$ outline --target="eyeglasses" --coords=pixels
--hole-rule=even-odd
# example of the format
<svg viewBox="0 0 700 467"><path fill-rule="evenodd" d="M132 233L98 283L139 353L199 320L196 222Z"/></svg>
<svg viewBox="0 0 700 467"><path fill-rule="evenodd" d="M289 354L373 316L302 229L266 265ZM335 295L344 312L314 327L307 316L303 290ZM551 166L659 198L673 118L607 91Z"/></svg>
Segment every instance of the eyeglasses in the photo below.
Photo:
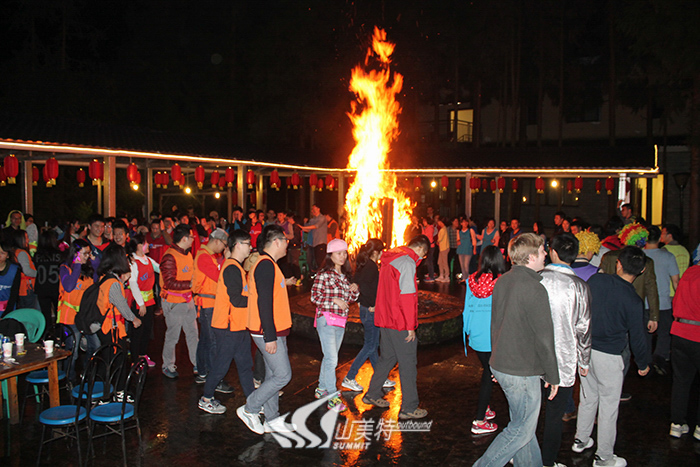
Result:
<svg viewBox="0 0 700 467"><path fill-rule="evenodd" d="M251 242L240 242L240 244L245 245L252 246Z"/></svg>

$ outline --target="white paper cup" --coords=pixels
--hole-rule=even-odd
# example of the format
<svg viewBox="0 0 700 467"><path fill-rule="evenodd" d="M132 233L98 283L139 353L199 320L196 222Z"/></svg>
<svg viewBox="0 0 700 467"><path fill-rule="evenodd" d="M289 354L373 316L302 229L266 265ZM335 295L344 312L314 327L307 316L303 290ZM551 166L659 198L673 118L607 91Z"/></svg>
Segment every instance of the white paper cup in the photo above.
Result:
<svg viewBox="0 0 700 467"><path fill-rule="evenodd" d="M20 347L24 345L24 343L25 335L22 333L18 333L16 334L15 335L15 341L16 345Z"/></svg>
<svg viewBox="0 0 700 467"><path fill-rule="evenodd" d="M54 341L52 340L47 340L45 341L44 342L44 348L46 353L49 354L53 353L54 349Z"/></svg>
<svg viewBox="0 0 700 467"><path fill-rule="evenodd" d="M2 345L3 349L3 357L8 358L12 357L12 353L13 343L11 342L7 342Z"/></svg>

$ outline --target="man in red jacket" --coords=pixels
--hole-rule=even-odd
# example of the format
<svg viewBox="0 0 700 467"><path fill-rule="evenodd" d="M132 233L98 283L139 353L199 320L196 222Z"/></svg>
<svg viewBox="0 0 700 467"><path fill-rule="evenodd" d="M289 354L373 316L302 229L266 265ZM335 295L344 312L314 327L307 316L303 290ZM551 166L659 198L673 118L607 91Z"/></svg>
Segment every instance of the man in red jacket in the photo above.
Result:
<svg viewBox="0 0 700 467"><path fill-rule="evenodd" d="M402 405L399 414L399 419L417 419L427 416L427 410L418 407L419 401L416 384L417 372L417 343L415 331L418 325L417 314L417 288L416 269L421 260L429 251L431 241L424 235L419 235L411 240L408 245L386 251L382 256L382 266L380 270L375 309L375 325L380 328L380 343L381 353L367 392L363 399L364 403L386 408L391 404L384 399L382 389L390 372L398 361L402 393Z"/></svg>

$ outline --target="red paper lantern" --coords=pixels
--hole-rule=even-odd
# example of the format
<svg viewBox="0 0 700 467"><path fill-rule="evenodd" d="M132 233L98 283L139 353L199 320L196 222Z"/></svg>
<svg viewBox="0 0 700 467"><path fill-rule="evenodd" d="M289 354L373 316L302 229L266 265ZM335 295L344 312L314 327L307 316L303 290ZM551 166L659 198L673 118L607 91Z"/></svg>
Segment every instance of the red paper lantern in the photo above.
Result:
<svg viewBox="0 0 700 467"><path fill-rule="evenodd" d="M162 176L162 174L159 170L154 176L154 180L156 188L161 188L162 184L161 182Z"/></svg>
<svg viewBox="0 0 700 467"><path fill-rule="evenodd" d="M581 177L579 175L575 180L574 184L575 186L576 193L580 193L582 189L583 185L583 181Z"/></svg>
<svg viewBox="0 0 700 467"><path fill-rule="evenodd" d="M19 172L19 166L18 161L15 155L9 155L4 158L4 163L3 167L5 175L7 179L7 184L16 184L16 178Z"/></svg>
<svg viewBox="0 0 700 467"><path fill-rule="evenodd" d="M285 182L286 180L286 185L287 189L290 189L292 185L292 178L291 176L287 176Z"/></svg>
<svg viewBox="0 0 700 467"><path fill-rule="evenodd" d="M271 173L270 177L270 181L271 187L272 188L278 191L281 184L281 180L279 174L277 170L273 170Z"/></svg>
<svg viewBox="0 0 700 467"><path fill-rule="evenodd" d="M445 192L446 192L449 186L449 178L445 175L441 177L441 181L442 191Z"/></svg>
<svg viewBox="0 0 700 467"><path fill-rule="evenodd" d="M613 178L609 176L606 180L605 185L606 190L608 195L611 195L613 191L615 186L615 182Z"/></svg>
<svg viewBox="0 0 700 467"><path fill-rule="evenodd" d="M181 167L176 162L171 168L171 177L173 181L175 186L179 186L180 185L180 181L182 177Z"/></svg>
<svg viewBox="0 0 700 467"><path fill-rule="evenodd" d="M80 188L84 187L84 184L86 180L86 175L85 171L81 168L77 170L76 177Z"/></svg>
<svg viewBox="0 0 700 467"><path fill-rule="evenodd" d="M517 179L513 178L515 179L512 179L512 189L513 193L516 193L518 189L519 184Z"/></svg>
<svg viewBox="0 0 700 467"><path fill-rule="evenodd" d="M7 178L5 174L4 168L1 165L0 167L0 186L6 186L6 182Z"/></svg>
<svg viewBox="0 0 700 467"><path fill-rule="evenodd" d="M486 179L482 179L481 184L481 190L485 192L489 187L489 181Z"/></svg>
<svg viewBox="0 0 700 467"><path fill-rule="evenodd" d="M311 174L309 177L309 184L311 187L311 188L313 192L316 188L318 180L318 178L316 174Z"/></svg>
<svg viewBox="0 0 700 467"><path fill-rule="evenodd" d="M573 181L571 180L567 180L566 187L567 185L567 193L570 194L573 192Z"/></svg>
<svg viewBox="0 0 700 467"><path fill-rule="evenodd" d="M52 186L56 184L56 180L59 174L59 170L58 161L53 157L48 159L45 165L46 172L49 178L48 184L49 182Z"/></svg>
<svg viewBox="0 0 700 467"><path fill-rule="evenodd" d="M497 181L497 182L499 193L503 193L505 188L505 180L503 177L499 177Z"/></svg>
<svg viewBox="0 0 700 467"><path fill-rule="evenodd" d="M252 170L248 170L247 175L247 179L248 189L252 189L254 187L255 181L255 174Z"/></svg>
<svg viewBox="0 0 700 467"><path fill-rule="evenodd" d="M32 185L37 187L40 176L40 174L39 170L36 166L32 166Z"/></svg>
<svg viewBox="0 0 700 467"><path fill-rule="evenodd" d="M223 190L226 186L227 183L226 182L225 177L220 177L218 183L218 187Z"/></svg>
<svg viewBox="0 0 700 467"><path fill-rule="evenodd" d="M537 177L535 181L535 184L536 190L538 194L543 194L545 185L544 179L540 178L542 177Z"/></svg>
<svg viewBox="0 0 700 467"><path fill-rule="evenodd" d="M186 183L186 179L184 174L181 174L176 186L180 186L180 188L184 188Z"/></svg>
<svg viewBox="0 0 700 467"><path fill-rule="evenodd" d="M471 177L470 180L470 189L472 193L477 193L479 192L480 184L478 177Z"/></svg>
<svg viewBox="0 0 700 467"><path fill-rule="evenodd" d="M161 185L163 189L167 189L168 188L168 184L170 181L170 177L168 173L166 172L162 172L161 175Z"/></svg>
<svg viewBox="0 0 700 467"><path fill-rule="evenodd" d="M195 170L194 177L197 184L197 186L200 190L203 186L203 183L205 179L205 172L204 168L200 165Z"/></svg>
<svg viewBox="0 0 700 467"><path fill-rule="evenodd" d="M497 188L497 183L495 179L490 181L490 187L492 192L495 193L495 192Z"/></svg>
<svg viewBox="0 0 700 467"><path fill-rule="evenodd" d="M462 180L461 178L457 178L455 182L455 189L457 193L460 193L462 185Z"/></svg>
<svg viewBox="0 0 700 467"><path fill-rule="evenodd" d="M135 181L134 179L134 184L137 185L141 184L141 179L142 181L141 175L139 171L137 171L136 174Z"/></svg>
<svg viewBox="0 0 700 467"><path fill-rule="evenodd" d="M138 172L138 168L135 163L131 163L127 168L127 178L129 182L134 183L136 179L136 175Z"/></svg>
<svg viewBox="0 0 700 467"><path fill-rule="evenodd" d="M598 179L595 184L596 194L600 194L602 187L602 183L600 179Z"/></svg>
<svg viewBox="0 0 700 467"><path fill-rule="evenodd" d="M52 187L51 180L49 173L48 164L45 164L42 171L43 179L46 184L46 187L48 188Z"/></svg>
<svg viewBox="0 0 700 467"><path fill-rule="evenodd" d="M318 191L322 191L324 186L324 184L323 179L320 179L320 177L317 181L316 187Z"/></svg>
<svg viewBox="0 0 700 467"><path fill-rule="evenodd" d="M420 177L418 176L417 175L414 179L414 187L415 191L419 191L422 187L422 182Z"/></svg>
<svg viewBox="0 0 700 467"><path fill-rule="evenodd" d="M219 182L220 176L220 172L219 174L218 170L216 170L212 172L211 177L211 184L213 189L217 188Z"/></svg>
<svg viewBox="0 0 700 467"><path fill-rule="evenodd" d="M225 173L224 178L226 183L229 188L233 186L233 182L235 181L235 174L234 170L230 167L228 167L225 171Z"/></svg>
<svg viewBox="0 0 700 467"><path fill-rule="evenodd" d="M325 180L325 184L328 190L332 190L336 187L335 184L335 180L331 174L327 175Z"/></svg>
<svg viewBox="0 0 700 467"><path fill-rule="evenodd" d="M291 183L293 187L295 190L299 187L301 183L301 179L298 173L293 173L291 179Z"/></svg>
<svg viewBox="0 0 700 467"><path fill-rule="evenodd" d="M102 164L95 159L89 163L88 174L92 181L92 186L97 185L100 178L100 167L98 167Z"/></svg>

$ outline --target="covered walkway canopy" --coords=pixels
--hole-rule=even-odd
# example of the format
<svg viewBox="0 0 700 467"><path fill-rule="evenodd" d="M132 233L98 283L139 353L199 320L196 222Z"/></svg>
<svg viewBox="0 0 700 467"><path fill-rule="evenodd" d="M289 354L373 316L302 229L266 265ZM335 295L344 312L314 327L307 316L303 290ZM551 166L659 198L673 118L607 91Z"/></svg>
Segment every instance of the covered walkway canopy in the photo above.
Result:
<svg viewBox="0 0 700 467"><path fill-rule="evenodd" d="M233 167L236 172L235 190L228 188L228 215L234 203L245 206L246 174L251 170L255 174L256 208L263 208L264 179L276 171L282 180L295 173L324 177L329 174L336 177L338 191L342 195L355 172L333 162L342 159L312 151L274 150L247 147L225 140L94 123L0 114L0 156L14 154L20 160L20 175L23 185L23 210L33 212L32 165L44 163L53 156L63 165L76 165L86 167L95 159L104 161L104 179L98 192L98 207L106 216L116 215L116 169L135 163L144 174L147 211L152 211L154 195L154 174L158 171L169 171L174 163L180 164L184 173L192 174L199 165L209 172ZM470 185L472 177L520 177L525 178L552 177L613 178L630 182L634 179L655 178L659 172L656 146L598 147L591 146L563 147L472 148L459 145L445 148L429 146L413 149L398 157L391 155L391 170L401 177L431 177L456 181L463 186L465 211L469 212L471 204ZM499 190L494 190L495 211L499 210ZM342 211L344 196L338 195L338 213ZM618 187L620 199L624 199L624 190ZM231 199L234 191L237 196L236 200ZM313 204L313 193L308 201Z"/></svg>

